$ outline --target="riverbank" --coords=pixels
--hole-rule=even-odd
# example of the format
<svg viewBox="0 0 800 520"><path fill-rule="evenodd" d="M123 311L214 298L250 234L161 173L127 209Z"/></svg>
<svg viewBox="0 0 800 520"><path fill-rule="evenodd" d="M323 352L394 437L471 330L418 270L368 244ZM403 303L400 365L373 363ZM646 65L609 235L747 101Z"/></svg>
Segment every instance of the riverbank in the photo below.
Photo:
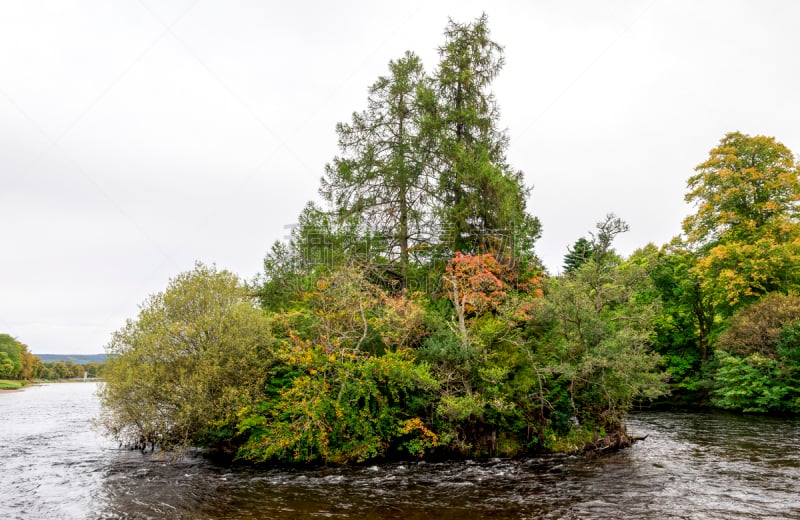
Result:
<svg viewBox="0 0 800 520"><path fill-rule="evenodd" d="M43 384L58 383L79 383L90 382L94 383L103 382L102 378L76 378L72 379L44 380L4 380L0 379L0 390L12 391L15 390L20 390L26 387Z"/></svg>

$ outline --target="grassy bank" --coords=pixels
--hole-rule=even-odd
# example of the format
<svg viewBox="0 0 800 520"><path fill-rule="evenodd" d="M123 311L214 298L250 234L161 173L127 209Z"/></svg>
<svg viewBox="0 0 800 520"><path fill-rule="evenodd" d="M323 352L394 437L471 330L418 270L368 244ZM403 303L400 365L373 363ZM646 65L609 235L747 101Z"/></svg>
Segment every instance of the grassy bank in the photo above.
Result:
<svg viewBox="0 0 800 520"><path fill-rule="evenodd" d="M0 380L0 390L5 389L16 389L24 387L27 383L24 381L4 380Z"/></svg>

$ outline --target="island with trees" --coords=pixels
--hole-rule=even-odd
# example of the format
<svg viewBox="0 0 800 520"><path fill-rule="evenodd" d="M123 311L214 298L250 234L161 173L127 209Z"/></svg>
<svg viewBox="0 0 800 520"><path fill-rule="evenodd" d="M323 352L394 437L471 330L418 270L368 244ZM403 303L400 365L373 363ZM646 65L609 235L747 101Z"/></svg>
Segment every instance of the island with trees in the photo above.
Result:
<svg viewBox="0 0 800 520"><path fill-rule="evenodd" d="M517 456L541 452L605 451L630 445L624 417L636 405L655 402L782 414L800 412L800 241L798 164L793 154L774 138L733 132L723 136L689 180L686 198L697 210L683 222L684 234L663 245L646 244L626 258L614 251L614 239L629 228L625 221L610 212L568 250L561 275L547 273L533 251L541 226L526 206L528 192L521 172L507 162L508 135L498 126L499 110L491 86L503 66L503 48L491 39L486 15L468 23L449 21L435 70L428 72L411 51L389 64L387 73L370 86L364 108L336 127L340 153L326 166L319 190L326 206L307 204L288 242L276 242L266 256L263 273L253 281L202 263L172 279L166 289L145 300L140 313L112 336L101 396L103 429L129 445L179 451L188 446L208 447L254 463L346 463L399 458Z"/></svg>

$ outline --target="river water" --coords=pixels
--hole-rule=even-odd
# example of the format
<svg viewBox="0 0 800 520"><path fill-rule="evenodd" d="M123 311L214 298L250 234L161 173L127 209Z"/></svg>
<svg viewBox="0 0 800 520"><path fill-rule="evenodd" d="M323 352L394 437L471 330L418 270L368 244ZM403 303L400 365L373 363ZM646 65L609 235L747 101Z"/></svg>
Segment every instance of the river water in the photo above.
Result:
<svg viewBox="0 0 800 520"><path fill-rule="evenodd" d="M194 518L199 519L270 518L361 518L418 519L513 518L677 518L710 519L755 518L800 518L800 421L707 414L651 412L633 414L628 423L631 433L649 437L628 450L595 458L553 457L522 460L434 463L413 462L343 468L294 469L255 469L218 465L193 454L171 464L160 457L119 448L115 442L95 434L89 423L99 412L95 382L35 386L14 392L0 392L0 519Z"/></svg>

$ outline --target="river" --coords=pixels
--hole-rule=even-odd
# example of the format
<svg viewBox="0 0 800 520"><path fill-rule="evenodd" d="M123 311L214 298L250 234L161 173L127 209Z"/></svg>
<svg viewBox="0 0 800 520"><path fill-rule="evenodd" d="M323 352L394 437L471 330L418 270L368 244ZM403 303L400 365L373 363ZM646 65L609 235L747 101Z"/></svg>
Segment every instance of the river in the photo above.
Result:
<svg viewBox="0 0 800 520"><path fill-rule="evenodd" d="M440 519L491 518L585 518L800 519L800 421L713 414L650 412L633 414L628 421L630 432L648 437L630 449L596 458L558 457L478 462L423 463L415 462L340 468L296 469L260 469L221 466L194 454L171 464L158 456L120 449L115 442L95 434L89 422L98 415L97 383L71 383L36 386L13 392L0 392L0 519L30 519L181 518L194 519L277 518L343 518Z"/></svg>

